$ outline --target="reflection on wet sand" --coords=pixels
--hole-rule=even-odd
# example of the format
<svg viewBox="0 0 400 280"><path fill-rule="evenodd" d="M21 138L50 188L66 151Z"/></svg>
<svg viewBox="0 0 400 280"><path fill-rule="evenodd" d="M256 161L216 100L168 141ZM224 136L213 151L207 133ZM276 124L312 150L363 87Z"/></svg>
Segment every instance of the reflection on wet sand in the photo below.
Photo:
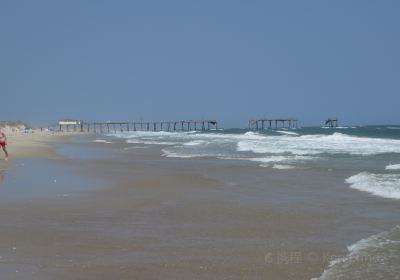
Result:
<svg viewBox="0 0 400 280"><path fill-rule="evenodd" d="M5 178L5 174L2 172L0 172L0 185L4 182Z"/></svg>

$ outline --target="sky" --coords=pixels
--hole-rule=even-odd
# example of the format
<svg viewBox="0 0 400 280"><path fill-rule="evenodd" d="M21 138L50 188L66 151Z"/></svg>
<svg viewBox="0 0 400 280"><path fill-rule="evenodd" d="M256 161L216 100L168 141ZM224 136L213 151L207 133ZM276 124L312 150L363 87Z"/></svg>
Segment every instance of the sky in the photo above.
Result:
<svg viewBox="0 0 400 280"><path fill-rule="evenodd" d="M81 119L90 121L133 120L218 119L222 127L245 127L250 118L273 117L297 117L301 125L320 125L327 117L338 117L341 124L400 124L400 1L338 0L303 0L250 1L221 0L183 1L59 0L42 1L0 0L0 120L22 120L32 124L49 124L64 118Z"/></svg>

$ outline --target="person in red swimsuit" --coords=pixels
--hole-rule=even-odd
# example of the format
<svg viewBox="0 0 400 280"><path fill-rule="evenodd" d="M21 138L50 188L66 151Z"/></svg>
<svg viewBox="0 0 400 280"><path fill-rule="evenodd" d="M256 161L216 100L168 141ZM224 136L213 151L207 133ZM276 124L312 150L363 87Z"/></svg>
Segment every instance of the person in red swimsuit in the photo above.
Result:
<svg viewBox="0 0 400 280"><path fill-rule="evenodd" d="M5 159L7 162L8 158L8 152L6 147L7 145L7 138L5 133L1 130L0 131L0 145L2 148L5 154Z"/></svg>

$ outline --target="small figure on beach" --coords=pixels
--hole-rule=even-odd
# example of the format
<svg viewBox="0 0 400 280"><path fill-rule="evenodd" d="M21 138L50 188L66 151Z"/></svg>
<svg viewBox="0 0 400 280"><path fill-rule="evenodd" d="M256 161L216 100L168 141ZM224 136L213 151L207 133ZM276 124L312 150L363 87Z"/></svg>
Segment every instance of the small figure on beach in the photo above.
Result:
<svg viewBox="0 0 400 280"><path fill-rule="evenodd" d="M0 129L0 145L2 148L5 154L5 159L7 162L8 158L8 152L6 147L7 145L7 137L5 133Z"/></svg>

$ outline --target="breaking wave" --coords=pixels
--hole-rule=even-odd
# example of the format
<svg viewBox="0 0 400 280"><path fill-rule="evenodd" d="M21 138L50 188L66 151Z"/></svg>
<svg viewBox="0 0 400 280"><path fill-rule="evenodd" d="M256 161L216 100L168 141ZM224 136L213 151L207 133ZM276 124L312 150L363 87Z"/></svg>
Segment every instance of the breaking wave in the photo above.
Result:
<svg viewBox="0 0 400 280"><path fill-rule="evenodd" d="M365 279L399 279L400 263L400 226L397 226L389 231L383 232L361 240L348 247L348 254L331 262L328 267L319 278L315 278L312 280L330 280Z"/></svg>
<svg viewBox="0 0 400 280"><path fill-rule="evenodd" d="M375 174L367 172L362 172L358 174L350 177L346 179L346 182L349 183L351 188L370 193L377 196L394 199L400 199L400 174Z"/></svg>
<svg viewBox="0 0 400 280"><path fill-rule="evenodd" d="M265 139L245 140L238 141L238 151L250 151L256 153L289 153L298 155L333 154L369 155L373 155L387 153L400 153L400 140L394 139L387 139L360 137L352 136L340 133L336 133L329 135L303 135L298 137L278 136L266 136Z"/></svg>
<svg viewBox="0 0 400 280"><path fill-rule="evenodd" d="M283 130L269 132L243 132L239 133L219 132L198 132L194 131L184 132L162 132L142 131L118 133L108 135L123 139L130 144L157 145L163 145L163 156L170 157L192 158L199 157L210 157L228 159L237 159L258 162L264 166L277 163L295 166L313 160L337 154L347 155L368 156L374 155L400 153L400 139L359 137L336 132L332 134L307 134L301 135L301 130L295 132Z"/></svg>
<svg viewBox="0 0 400 280"><path fill-rule="evenodd" d="M393 164L386 166L385 169L388 170L400 170L400 164Z"/></svg>

